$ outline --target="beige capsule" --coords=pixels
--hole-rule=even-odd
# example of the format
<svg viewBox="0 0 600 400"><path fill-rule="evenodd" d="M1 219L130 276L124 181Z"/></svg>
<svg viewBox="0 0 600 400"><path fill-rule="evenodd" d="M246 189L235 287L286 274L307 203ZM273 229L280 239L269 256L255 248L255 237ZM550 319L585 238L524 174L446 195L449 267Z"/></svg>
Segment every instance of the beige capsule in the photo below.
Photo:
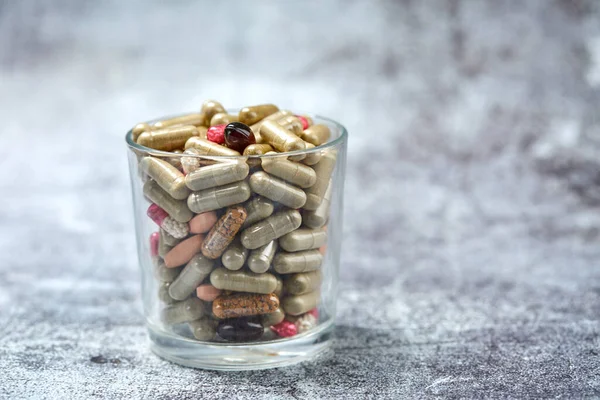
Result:
<svg viewBox="0 0 600 400"><path fill-rule="evenodd" d="M283 298L281 303L285 313L295 316L305 313L313 309L318 305L320 298L320 291L313 291L301 295L297 295L287 296Z"/></svg>
<svg viewBox="0 0 600 400"><path fill-rule="evenodd" d="M167 119L155 122L152 126L153 129L160 129L169 127L173 126L184 125L191 125L198 126L203 125L204 121L203 115L199 113L193 113L185 115Z"/></svg>
<svg viewBox="0 0 600 400"><path fill-rule="evenodd" d="M197 290L196 289L212 271L214 266L214 262L201 254L196 254L186 265L179 275L171 284L169 288L169 295L176 300L184 300Z"/></svg>
<svg viewBox="0 0 600 400"><path fill-rule="evenodd" d="M331 134L330 128L326 125L322 124L317 124L311 126L305 130L301 132L300 137L305 141L311 143L316 146L318 146L327 142Z"/></svg>
<svg viewBox="0 0 600 400"><path fill-rule="evenodd" d="M209 156L226 156L233 157L240 156L240 153L234 150L230 149L226 147L202 138L198 137L191 137L185 144L185 149L195 148L200 155Z"/></svg>
<svg viewBox="0 0 600 400"><path fill-rule="evenodd" d="M143 187L143 193L149 200L165 210L172 218L179 222L187 222L192 219L193 215L184 200L177 200L172 197L166 192L153 180L148 180Z"/></svg>
<svg viewBox="0 0 600 400"><path fill-rule="evenodd" d="M259 249L252 250L248 258L248 267L252 272L259 273L264 273L269 269L274 257L277 250L277 240L273 240L265 245L258 248Z"/></svg>
<svg viewBox="0 0 600 400"><path fill-rule="evenodd" d="M238 236L234 240L228 247L223 254L221 258L221 261L224 267L230 270L238 270L242 268L245 263L249 253L249 250L244 247L241 243Z"/></svg>
<svg viewBox="0 0 600 400"><path fill-rule="evenodd" d="M136 143L138 138L142 133L147 132L152 130L151 126L147 123L139 123L132 128L132 138Z"/></svg>
<svg viewBox="0 0 600 400"><path fill-rule="evenodd" d="M304 191L294 186L289 184L282 180L274 177L262 171L260 171L251 175L249 182L251 188L253 192L279 203L287 207L296 209L302 207L306 202L306 195Z"/></svg>
<svg viewBox="0 0 600 400"><path fill-rule="evenodd" d="M226 111L222 104L214 100L208 100L203 103L201 107L200 114L204 117L202 125L209 126L211 120L212 120L213 116L219 113L226 113Z"/></svg>
<svg viewBox="0 0 600 400"><path fill-rule="evenodd" d="M319 269L322 265L323 257L321 253L317 250L307 250L305 251L289 253L285 252L278 253L273 261L273 267L274 271L281 274L285 274L307 272Z"/></svg>
<svg viewBox="0 0 600 400"><path fill-rule="evenodd" d="M163 309L161 313L161 320L168 325L172 325L196 320L200 318L205 314L205 310L203 302L195 296L183 301L178 302Z"/></svg>
<svg viewBox="0 0 600 400"><path fill-rule="evenodd" d="M318 289L321 284L322 279L322 275L320 270L316 270L311 272L292 274L285 278L284 285L284 289L286 294L297 295L307 293Z"/></svg>
<svg viewBox="0 0 600 400"><path fill-rule="evenodd" d="M229 114L225 113L217 113L211 118L210 122L210 126L222 125L223 124L228 124L232 122L237 122L239 119L238 115Z"/></svg>
<svg viewBox="0 0 600 400"><path fill-rule="evenodd" d="M287 152L305 149L305 142L297 136L284 128L275 121L267 121L263 122L260 128L260 135L263 141L264 142L270 144L275 149L281 152Z"/></svg>
<svg viewBox="0 0 600 400"><path fill-rule="evenodd" d="M193 147L188 149L183 152L184 156L181 157L181 163L183 171L188 174L196 170L201 167L201 160L198 156L201 154Z"/></svg>
<svg viewBox="0 0 600 400"><path fill-rule="evenodd" d="M165 242L165 244L172 247L176 245L181 242L182 239L175 238L175 237L170 234L165 230L161 228L159 231L160 233L159 240L161 240Z"/></svg>
<svg viewBox="0 0 600 400"><path fill-rule="evenodd" d="M216 328L218 324L218 321L210 318L211 317L203 317L197 320L189 322L189 326L192 333L197 340L207 341L213 339L216 333Z"/></svg>
<svg viewBox="0 0 600 400"><path fill-rule="evenodd" d="M159 285L158 296L159 300L165 304L169 305L173 304L178 301L174 299L168 294L169 287L171 283L169 282L161 282Z"/></svg>
<svg viewBox="0 0 600 400"><path fill-rule="evenodd" d="M274 312L266 314L261 315L262 326L266 328L280 323L284 320L285 316L285 313L281 307L280 305Z"/></svg>
<svg viewBox="0 0 600 400"><path fill-rule="evenodd" d="M276 121L282 119L283 117L292 115L294 114L290 111L286 110L280 110L275 113L271 114L267 116L261 120L255 123L250 126L251 129L255 135L259 132L260 128L260 125L264 122L268 120ZM258 141L257 139L257 143L261 143Z"/></svg>
<svg viewBox="0 0 600 400"><path fill-rule="evenodd" d="M261 221L245 229L241 234L240 238L243 245L249 249L256 249L296 229L301 225L302 219L300 213L296 210L288 210L276 213Z"/></svg>
<svg viewBox="0 0 600 400"><path fill-rule="evenodd" d="M322 201L319 205L315 210L303 210L303 222L307 227L315 229L323 227L327 222L329 215L332 191L332 181L330 180L326 191Z"/></svg>
<svg viewBox="0 0 600 400"><path fill-rule="evenodd" d="M316 164L321 160L322 156L322 155L320 151L316 151L312 152L306 153L304 160L303 158L303 163L311 166ZM309 150L315 148L315 147L316 146L311 143L305 142L306 149Z"/></svg>
<svg viewBox="0 0 600 400"><path fill-rule="evenodd" d="M251 106L242 108L239 112L239 122L249 125L255 124L266 117L279 111L278 107L272 104L263 104L261 105Z"/></svg>
<svg viewBox="0 0 600 400"><path fill-rule="evenodd" d="M196 191L224 185L242 180L248 175L249 167L247 163L243 161L235 161L233 162L223 162L199 168L185 176L185 183L189 189Z"/></svg>
<svg viewBox="0 0 600 400"><path fill-rule="evenodd" d="M243 292L269 294L274 292L278 283L274 275L268 273L258 274L241 270L239 271L230 271L224 268L217 268L210 274L210 281L213 286L218 289Z"/></svg>
<svg viewBox="0 0 600 400"><path fill-rule="evenodd" d="M320 161L312 167L316 171L317 180L315 184L309 188L305 190L307 196L307 200L304 206L305 210L316 210L322 202L326 191L329 185L330 179L336 163L336 151L330 151L323 155Z"/></svg>
<svg viewBox="0 0 600 400"><path fill-rule="evenodd" d="M295 115L289 115L277 120L279 124L289 131L293 133L297 136L301 136L303 130L303 126L301 121Z"/></svg>
<svg viewBox="0 0 600 400"><path fill-rule="evenodd" d="M327 232L321 229L306 229L300 228L285 235L279 238L279 244L285 251L294 252L319 248L325 244L327 240Z"/></svg>
<svg viewBox="0 0 600 400"><path fill-rule="evenodd" d="M172 165L164 160L157 158L148 156L141 159L140 167L162 188L175 199L180 200L186 199L189 195L190 191L186 185L186 180L183 174Z"/></svg>
<svg viewBox="0 0 600 400"><path fill-rule="evenodd" d="M262 155L267 153L273 151L273 148L268 144L253 144L246 147L243 153L243 155L247 156L252 155Z"/></svg>
<svg viewBox="0 0 600 400"><path fill-rule="evenodd" d="M316 173L311 167L295 162L287 160L285 157L267 157L262 159L261 164L263 169L270 174L280 178L286 181L302 188L308 188L315 184L316 180ZM278 153L270 152L266 155L275 155Z"/></svg>
<svg viewBox="0 0 600 400"><path fill-rule="evenodd" d="M273 293L280 298L283 292L283 282L282 278L278 275L273 275L275 276L277 280L277 284L276 288Z"/></svg>
<svg viewBox="0 0 600 400"><path fill-rule="evenodd" d="M169 244L162 236L159 236L158 253L160 257L164 258L174 246L174 245Z"/></svg>
<svg viewBox="0 0 600 400"><path fill-rule="evenodd" d="M226 185L191 193L188 199L187 204L190 210L196 213L202 213L215 210L232 205L244 202L251 196L251 190L248 184L244 180Z"/></svg>
<svg viewBox="0 0 600 400"><path fill-rule="evenodd" d="M170 151L183 148L186 143L189 139L198 135L198 129L192 125L186 125L182 126L178 126L144 132L137 137L137 144L158 150L166 151Z"/></svg>
<svg viewBox="0 0 600 400"><path fill-rule="evenodd" d="M301 116L305 119L309 127L313 125L314 125L314 123L313 119L309 116L305 114Z"/></svg>
<svg viewBox="0 0 600 400"><path fill-rule="evenodd" d="M176 279L180 272L181 272L182 268L167 268L162 258L158 257L153 257L153 272L156 279L162 282L172 282Z"/></svg>
<svg viewBox="0 0 600 400"><path fill-rule="evenodd" d="M242 227L244 228L249 226L272 215L274 210L274 206L272 202L265 198L260 196L256 196L245 204L245 207L248 213L248 215Z"/></svg>

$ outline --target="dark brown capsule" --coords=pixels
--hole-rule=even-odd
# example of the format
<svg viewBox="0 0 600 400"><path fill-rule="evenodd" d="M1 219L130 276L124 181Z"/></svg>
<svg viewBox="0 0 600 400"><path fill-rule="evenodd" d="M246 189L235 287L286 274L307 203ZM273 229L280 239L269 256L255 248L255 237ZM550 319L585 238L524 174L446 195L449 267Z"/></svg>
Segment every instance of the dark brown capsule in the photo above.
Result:
<svg viewBox="0 0 600 400"><path fill-rule="evenodd" d="M264 330L260 317L242 317L240 318L233 318L222 320L217 327L217 334L223 339L227 341L237 342L252 341L258 339L263 334Z"/></svg>
<svg viewBox="0 0 600 400"><path fill-rule="evenodd" d="M228 124L225 128L224 133L225 141L228 147L239 152L239 153L243 153L244 149L248 146L256 143L256 139L250 127L242 123L238 122L233 122Z"/></svg>

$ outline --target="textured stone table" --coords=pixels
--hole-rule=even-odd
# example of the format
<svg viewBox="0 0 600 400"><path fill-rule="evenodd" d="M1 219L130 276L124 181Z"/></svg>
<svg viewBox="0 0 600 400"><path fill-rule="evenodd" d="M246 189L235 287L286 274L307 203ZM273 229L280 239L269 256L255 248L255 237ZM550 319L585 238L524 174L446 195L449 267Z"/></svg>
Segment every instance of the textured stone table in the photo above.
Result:
<svg viewBox="0 0 600 400"><path fill-rule="evenodd" d="M40 1L0 3L1 224L0 256L0 398L270 398L563 397L600 396L600 7L598 1L407 1L267 2L174 2L170 6L147 2L92 2ZM334 355L293 367L261 372L219 373L182 368L159 359L148 351L141 309L124 141L125 129L145 118L197 108L204 98L217 98L230 107L269 101L294 109L316 111L343 121L350 130L344 250Z"/></svg>

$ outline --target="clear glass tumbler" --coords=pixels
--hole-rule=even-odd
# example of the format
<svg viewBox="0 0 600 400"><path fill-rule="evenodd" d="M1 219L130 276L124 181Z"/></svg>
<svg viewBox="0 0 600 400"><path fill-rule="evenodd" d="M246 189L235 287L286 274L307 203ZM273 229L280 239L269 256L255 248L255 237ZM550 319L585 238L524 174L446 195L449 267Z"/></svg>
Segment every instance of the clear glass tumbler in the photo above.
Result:
<svg viewBox="0 0 600 400"><path fill-rule="evenodd" d="M126 136L133 197L138 253L141 270L143 306L152 349L159 356L184 366L222 370L262 369L288 365L309 359L326 350L331 344L335 315L339 264L342 239L342 218L347 132L341 124L326 118L310 114L315 124L327 124L332 134L326 143L308 150L250 156L226 157L157 151L135 143L131 130ZM166 162L182 173L176 187L162 187L147 174L150 168ZM218 251L226 244L226 251Z"/></svg>

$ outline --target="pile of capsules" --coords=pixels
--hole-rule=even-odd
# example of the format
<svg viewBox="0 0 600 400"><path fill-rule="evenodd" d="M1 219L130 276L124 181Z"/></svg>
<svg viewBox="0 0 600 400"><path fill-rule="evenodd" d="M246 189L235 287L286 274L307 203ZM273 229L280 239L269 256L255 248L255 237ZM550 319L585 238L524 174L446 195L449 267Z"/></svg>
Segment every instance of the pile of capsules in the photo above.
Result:
<svg viewBox="0 0 600 400"><path fill-rule="evenodd" d="M288 156L282 153L313 148L327 142L331 133L327 125L314 123L309 116L299 116L270 104L242 108L237 115L229 114L217 101L206 101L199 112L156 122L138 124L132 130L133 141L152 149L181 154L154 156L138 151L139 173L144 183L143 194L151 202L146 214L159 226L159 230L151 235L150 246L154 264L154 275L159 283L158 297L162 303L161 320L167 326L187 325L197 340L245 342L295 336L317 326L322 276L321 269L326 248L332 173L336 164L336 153L333 148ZM209 156L227 156L232 158L220 159Z"/></svg>

